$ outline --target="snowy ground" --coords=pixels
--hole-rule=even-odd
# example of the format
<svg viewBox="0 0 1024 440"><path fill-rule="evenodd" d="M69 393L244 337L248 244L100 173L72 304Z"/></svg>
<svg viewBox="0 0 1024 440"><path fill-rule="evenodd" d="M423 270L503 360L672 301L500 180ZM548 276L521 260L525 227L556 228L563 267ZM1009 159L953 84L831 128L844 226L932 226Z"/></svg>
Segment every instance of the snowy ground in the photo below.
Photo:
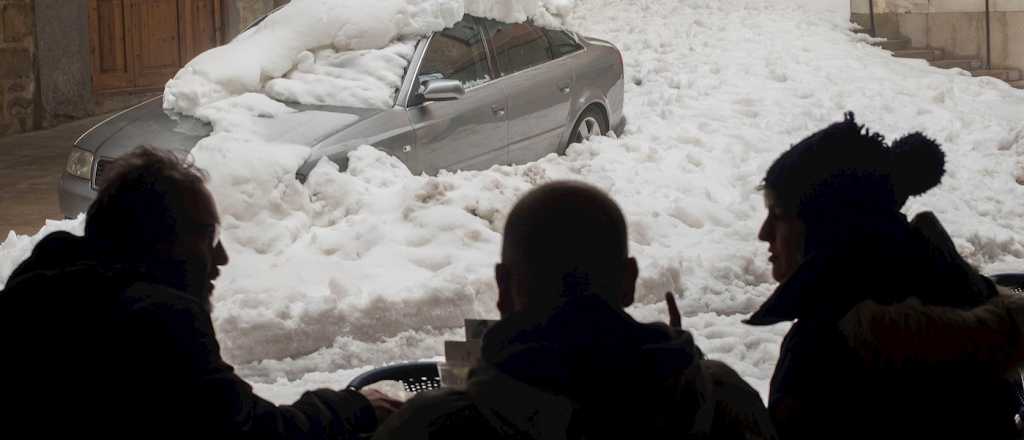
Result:
<svg viewBox="0 0 1024 440"><path fill-rule="evenodd" d="M397 161L367 147L354 152L345 174L323 162L303 186L291 176L307 151L302 146L273 144L259 128L269 118L303 117L253 91L268 90L281 100L350 99L298 85L307 73L326 83L338 79L332 70L342 57L332 31L283 52L268 51L262 73L243 75L232 89L211 82L170 107L213 121L217 131L194 150L198 162L212 172L211 186L221 210L225 242L232 259L216 286L214 319L226 358L268 398L286 403L311 386L339 387L371 365L439 356L444 339L460 339L463 317L495 317L496 288L492 279L504 218L516 198L531 187L555 179L582 179L606 189L620 202L630 220L631 250L642 266L637 305L629 311L640 320L665 320L663 291L680 294L685 323L709 356L728 362L765 394L785 326L752 329L740 323L773 289L766 249L755 237L764 208L756 188L768 165L783 149L852 109L862 122L891 138L918 129L942 142L950 159L944 185L908 205L908 214L931 209L946 223L962 253L985 271L1024 270L1024 172L1024 93L996 80L971 78L965 72L934 69L922 61L893 58L888 52L869 45L833 14L813 12L786 1L740 0L545 0L548 10L529 9L530 1L483 2L466 0L467 8L488 6L495 17L543 15L585 34L608 39L621 47L626 65L626 113L630 123L621 139L600 138L527 165L415 177ZM450 19L461 3L439 0L406 15L384 39L407 39ZM56 229L81 230L80 222L52 222L36 237L10 235L0 247L0 283L43 233ZM380 63L399 62L405 53L400 42L378 51ZM267 77L283 77L278 87L266 86ZM383 0L382 7L400 7L398 0ZM372 80L387 85L390 77L377 75ZM301 57L293 54L331 44ZM340 0L304 0L326 4Z"/></svg>

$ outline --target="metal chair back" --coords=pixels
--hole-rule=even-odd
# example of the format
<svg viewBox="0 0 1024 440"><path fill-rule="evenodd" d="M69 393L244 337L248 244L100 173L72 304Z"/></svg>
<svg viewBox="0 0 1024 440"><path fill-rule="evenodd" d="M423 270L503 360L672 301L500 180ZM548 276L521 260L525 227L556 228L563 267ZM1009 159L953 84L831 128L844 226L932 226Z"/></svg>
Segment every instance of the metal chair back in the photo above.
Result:
<svg viewBox="0 0 1024 440"><path fill-rule="evenodd" d="M414 393L440 388L441 385L437 362L411 362L389 365L373 369L356 377L349 383L348 388L358 390L375 383L383 381L397 381L402 383L406 391Z"/></svg>

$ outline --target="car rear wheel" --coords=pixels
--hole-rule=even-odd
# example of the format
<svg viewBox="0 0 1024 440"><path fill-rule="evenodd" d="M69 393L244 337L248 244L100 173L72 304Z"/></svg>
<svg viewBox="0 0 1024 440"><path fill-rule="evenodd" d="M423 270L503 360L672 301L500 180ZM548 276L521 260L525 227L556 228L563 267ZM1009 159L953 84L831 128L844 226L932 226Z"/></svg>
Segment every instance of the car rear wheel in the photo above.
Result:
<svg viewBox="0 0 1024 440"><path fill-rule="evenodd" d="M569 144L578 143L588 140L592 137L602 135L608 132L608 124L602 111L594 105L586 109L579 117L574 126L569 139Z"/></svg>

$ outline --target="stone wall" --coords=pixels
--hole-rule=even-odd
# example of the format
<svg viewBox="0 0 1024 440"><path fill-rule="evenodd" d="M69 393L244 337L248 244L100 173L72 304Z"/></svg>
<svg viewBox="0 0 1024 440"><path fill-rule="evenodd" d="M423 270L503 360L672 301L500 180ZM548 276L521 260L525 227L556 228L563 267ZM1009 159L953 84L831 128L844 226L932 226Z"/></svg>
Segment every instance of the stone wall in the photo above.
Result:
<svg viewBox="0 0 1024 440"><path fill-rule="evenodd" d="M32 130L37 125L36 116L37 109L34 104L36 91L35 74L35 50L34 39L33 0L0 0L0 136Z"/></svg>
<svg viewBox="0 0 1024 440"><path fill-rule="evenodd" d="M927 13L970 12L984 12L986 7L986 0L873 0L874 11L878 14L887 13ZM1012 11L1024 8L1024 0L987 0L990 11ZM851 0L852 13L867 13L869 0Z"/></svg>
<svg viewBox="0 0 1024 440"><path fill-rule="evenodd" d="M89 30L87 1L49 0L35 0L36 59L38 68L37 83L38 90L39 124L43 129L93 115L96 111L93 99L91 65L88 36Z"/></svg>

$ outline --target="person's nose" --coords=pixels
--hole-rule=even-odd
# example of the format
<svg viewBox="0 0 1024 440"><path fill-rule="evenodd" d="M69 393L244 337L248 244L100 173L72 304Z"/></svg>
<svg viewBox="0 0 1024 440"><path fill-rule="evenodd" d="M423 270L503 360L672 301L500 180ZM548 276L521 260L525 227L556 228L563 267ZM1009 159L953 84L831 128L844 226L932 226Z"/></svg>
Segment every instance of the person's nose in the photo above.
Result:
<svg viewBox="0 0 1024 440"><path fill-rule="evenodd" d="M214 250L214 264L217 266L221 266L225 265L229 262L229 258L225 248L224 249L223 243L219 242Z"/></svg>
<svg viewBox="0 0 1024 440"><path fill-rule="evenodd" d="M759 231L758 236L758 240L766 242L770 242L773 235L771 228L772 228L770 219L765 219Z"/></svg>

